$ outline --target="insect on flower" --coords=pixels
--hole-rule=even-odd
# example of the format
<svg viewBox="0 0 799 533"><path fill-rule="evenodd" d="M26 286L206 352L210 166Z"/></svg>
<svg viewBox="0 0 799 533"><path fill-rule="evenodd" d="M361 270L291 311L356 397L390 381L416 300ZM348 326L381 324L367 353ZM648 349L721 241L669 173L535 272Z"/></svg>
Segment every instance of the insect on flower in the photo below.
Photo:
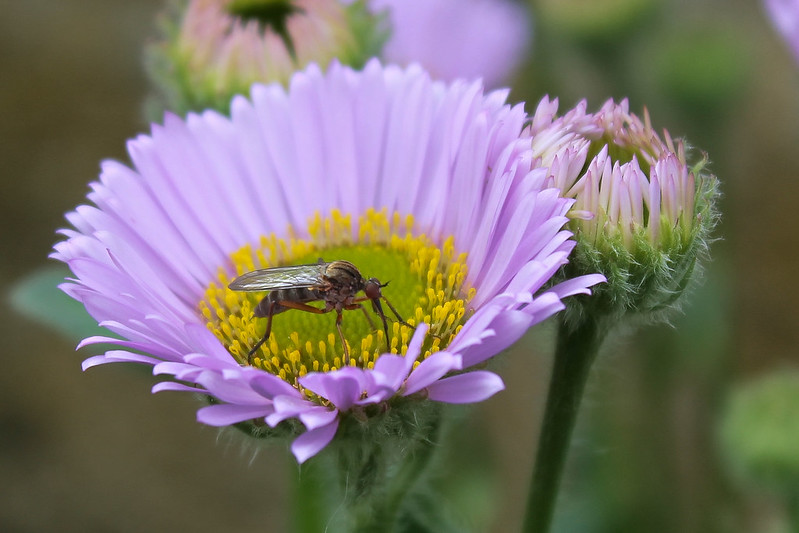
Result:
<svg viewBox="0 0 799 533"><path fill-rule="evenodd" d="M267 318L267 327L264 335L248 353L248 360L252 363L252 356L271 334L272 320L274 315L293 309L319 314L324 314L334 310L337 314L336 326L344 351L343 360L345 365L349 363L349 350L341 328L343 310L362 309L371 327L375 329L373 321L360 303L369 300L374 311L382 321L388 351L390 351L387 320L380 301L385 302L396 317L399 323L409 327L414 327L403 320L394 306L382 295L381 288L388 286L375 278L365 279L356 266L347 261L337 260L329 263L320 258L316 264L294 265L255 270L238 277L228 285L231 290L249 292L271 291L255 307L254 316ZM317 301L325 302L324 308L314 307L308 303ZM365 296L356 296L362 290Z"/></svg>

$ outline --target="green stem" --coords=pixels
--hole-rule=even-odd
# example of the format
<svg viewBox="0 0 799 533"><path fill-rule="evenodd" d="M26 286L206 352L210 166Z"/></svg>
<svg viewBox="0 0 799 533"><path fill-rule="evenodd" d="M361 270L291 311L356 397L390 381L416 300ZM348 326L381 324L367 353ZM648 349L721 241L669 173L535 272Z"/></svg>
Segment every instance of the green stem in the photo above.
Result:
<svg viewBox="0 0 799 533"><path fill-rule="evenodd" d="M527 504L526 516L523 529L524 533L546 533L551 526L558 491L573 429L575 425L584 388L592 365L606 332L595 319L588 318L576 327L563 324L559 325L557 343L549 389Z"/></svg>
<svg viewBox="0 0 799 533"><path fill-rule="evenodd" d="M427 467L437 448L438 436L441 424L439 420L436 424L431 440L418 442L413 451L402 457L397 465L384 474L386 478L386 486L383 491L372 499L368 499L355 513L357 520L353 532L362 533L384 533L396 530L402 506L407 496Z"/></svg>
<svg viewBox="0 0 799 533"><path fill-rule="evenodd" d="M799 494L794 490L789 493L787 500L787 512L789 524L788 531L795 533L799 533Z"/></svg>
<svg viewBox="0 0 799 533"><path fill-rule="evenodd" d="M329 512L328 498L329 476L324 470L330 467L318 458L316 460L303 465L298 469L292 469L294 474L294 491L291 510L292 530L297 533L315 533L325 530Z"/></svg>

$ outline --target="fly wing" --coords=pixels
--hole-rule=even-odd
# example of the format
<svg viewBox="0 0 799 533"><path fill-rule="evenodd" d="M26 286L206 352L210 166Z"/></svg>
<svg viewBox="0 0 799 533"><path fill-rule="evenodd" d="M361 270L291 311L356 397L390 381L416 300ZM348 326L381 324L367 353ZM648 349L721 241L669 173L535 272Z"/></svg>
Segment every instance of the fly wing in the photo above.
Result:
<svg viewBox="0 0 799 533"><path fill-rule="evenodd" d="M230 289L235 291L254 292L293 288L305 288L318 286L324 282L322 272L323 274L326 263L317 263L313 264L285 266L256 270L246 273L232 281L229 285Z"/></svg>

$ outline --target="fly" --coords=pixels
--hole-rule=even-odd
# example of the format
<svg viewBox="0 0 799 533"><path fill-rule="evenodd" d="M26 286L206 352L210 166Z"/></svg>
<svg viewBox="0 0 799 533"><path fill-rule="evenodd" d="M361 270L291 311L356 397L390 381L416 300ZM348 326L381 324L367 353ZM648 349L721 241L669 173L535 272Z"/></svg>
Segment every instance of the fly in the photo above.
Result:
<svg viewBox="0 0 799 533"><path fill-rule="evenodd" d="M229 288L235 291L251 292L270 291L255 307L254 316L268 319L264 336L248 351L248 361L252 363L252 356L269 337L271 333L273 316L292 309L318 314L323 314L333 311L337 313L336 326L344 351L343 361L345 365L349 363L349 350L341 328L343 310L361 309L374 330L374 323L361 303L370 300L373 310L382 320L388 352L390 349L387 320L380 301L385 302L400 324L413 328L413 326L404 321L396 309L380 291L389 284L374 278L366 279L351 262L342 260L327 262L320 258L317 263L269 268L252 271L244 274L231 282ZM324 308L314 307L308 303L318 301L324 302ZM364 296L358 296L358 292L363 292Z"/></svg>

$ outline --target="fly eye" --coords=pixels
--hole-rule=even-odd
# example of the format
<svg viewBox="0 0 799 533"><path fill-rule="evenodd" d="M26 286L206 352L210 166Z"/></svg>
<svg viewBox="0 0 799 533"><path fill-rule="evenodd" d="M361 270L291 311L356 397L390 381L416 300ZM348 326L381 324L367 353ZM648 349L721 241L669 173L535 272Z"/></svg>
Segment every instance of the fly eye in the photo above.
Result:
<svg viewBox="0 0 799 533"><path fill-rule="evenodd" d="M365 295L370 299L379 299L382 295L380 289L381 286L378 280L371 278L366 283L364 290Z"/></svg>

